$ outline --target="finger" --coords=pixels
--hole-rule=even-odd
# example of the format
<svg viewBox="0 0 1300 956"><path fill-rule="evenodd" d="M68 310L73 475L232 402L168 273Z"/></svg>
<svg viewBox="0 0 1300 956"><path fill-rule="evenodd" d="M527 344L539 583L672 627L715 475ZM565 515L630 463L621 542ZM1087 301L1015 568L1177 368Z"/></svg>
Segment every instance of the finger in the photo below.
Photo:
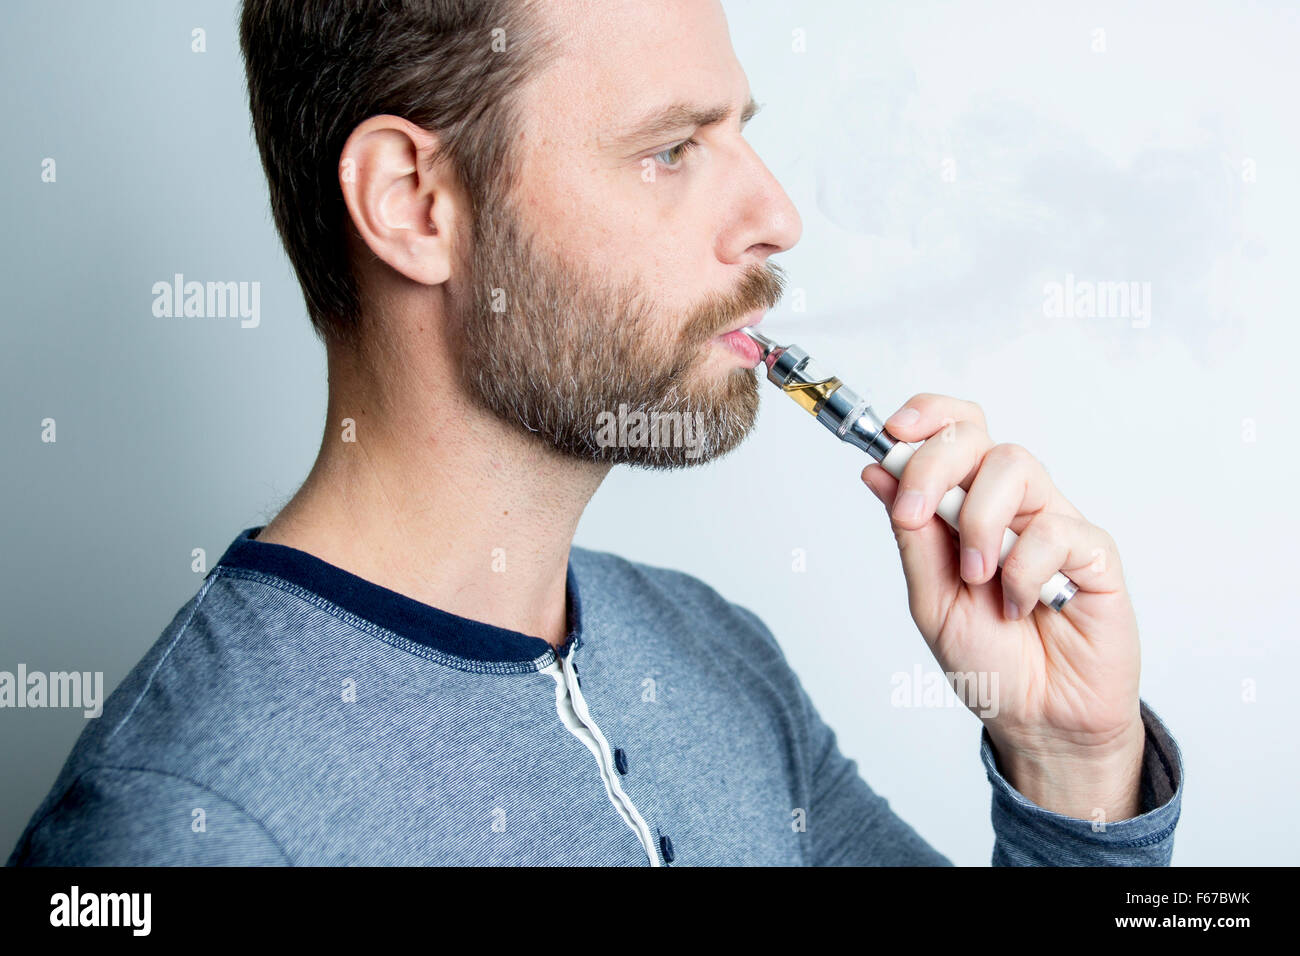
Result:
<svg viewBox="0 0 1300 956"><path fill-rule="evenodd" d="M951 529L936 515L917 530L907 529L891 519L891 525L899 550L907 588L910 612L923 634L937 632L953 596L960 583ZM864 468L862 478L882 502L889 513L897 495L899 482L879 464L873 463Z"/></svg>
<svg viewBox="0 0 1300 956"><path fill-rule="evenodd" d="M979 464L958 517L958 527L961 551L960 567L963 579L969 583L983 583L994 575L1006 528L1019 531L1033 515L1045 509L1053 499L1054 487L1043 465L1021 445L1003 442L988 449Z"/></svg>
<svg viewBox="0 0 1300 956"><path fill-rule="evenodd" d="M949 424L963 421L972 423L987 432L987 425L982 408L975 403L932 393L919 393L911 398L884 422L887 430L896 437L910 442L924 440L940 431Z"/></svg>
<svg viewBox="0 0 1300 956"><path fill-rule="evenodd" d="M1007 617L1022 617L1037 605L1042 586L1059 570L1069 577L1082 592L1110 592L1123 588L1123 575L1117 548L1109 534L1084 520L1061 514L1043 512L1034 516L1020 533L1003 564L1001 572L1001 585L1005 602L1015 607L1008 609Z"/></svg>
<svg viewBox="0 0 1300 956"><path fill-rule="evenodd" d="M923 526L934 514L940 500L954 486L969 485L992 441L981 426L969 421L957 421L926 440L912 455L905 465L899 479L898 496L891 510L891 517L905 528L914 530Z"/></svg>

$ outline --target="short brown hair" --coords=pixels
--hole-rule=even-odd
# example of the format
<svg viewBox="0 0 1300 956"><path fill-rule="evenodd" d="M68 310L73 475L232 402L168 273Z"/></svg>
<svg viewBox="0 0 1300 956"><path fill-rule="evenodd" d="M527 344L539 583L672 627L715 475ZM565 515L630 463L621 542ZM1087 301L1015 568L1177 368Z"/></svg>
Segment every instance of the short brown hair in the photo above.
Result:
<svg viewBox="0 0 1300 956"><path fill-rule="evenodd" d="M361 320L360 292L349 259L338 167L340 152L352 130L370 115L395 114L440 137L440 152L476 206L484 195L508 193L518 169L512 134L517 128L516 91L553 51L529 0L244 0L239 31L254 131L268 181L273 218L301 284L312 324L322 341L356 342Z"/></svg>

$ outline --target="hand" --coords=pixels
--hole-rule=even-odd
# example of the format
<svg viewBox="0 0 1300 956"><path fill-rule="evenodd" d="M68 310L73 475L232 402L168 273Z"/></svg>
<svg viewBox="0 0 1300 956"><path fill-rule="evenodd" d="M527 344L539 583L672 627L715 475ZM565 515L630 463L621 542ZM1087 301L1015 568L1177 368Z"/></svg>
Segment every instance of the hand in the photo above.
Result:
<svg viewBox="0 0 1300 956"><path fill-rule="evenodd" d="M878 464L867 465L861 478L887 507L901 555L911 615L945 673L983 674L987 687L997 687L997 705L984 710L971 693L965 703L980 716L992 738L1002 773L1026 797L1046 809L1081 818L1125 819L1138 814L1138 784L1145 738L1138 693L1140 655L1137 623L1114 540L1088 521L1057 490L1041 463L1018 444L993 444L980 406L943 395L922 393L905 403L920 414L910 417L897 412L884 423L892 436L912 443L926 441L907 463L899 481ZM1059 569L1074 581L1079 590L1059 613L1038 602L1040 587ZM934 512L942 495L958 484L967 492L956 533ZM1007 526L1020 535L999 572L997 558Z"/></svg>

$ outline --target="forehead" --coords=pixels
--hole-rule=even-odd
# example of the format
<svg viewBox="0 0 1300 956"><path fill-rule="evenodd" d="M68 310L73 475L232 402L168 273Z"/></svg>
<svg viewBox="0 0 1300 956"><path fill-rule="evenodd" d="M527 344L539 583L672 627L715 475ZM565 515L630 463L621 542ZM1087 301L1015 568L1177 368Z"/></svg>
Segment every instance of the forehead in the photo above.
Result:
<svg viewBox="0 0 1300 956"><path fill-rule="evenodd" d="M547 69L525 85L521 93L530 138L578 140L596 149L613 141L659 107L681 102L709 106L728 104L741 108L748 92L748 83L733 50L722 5L714 0L545 0L538 5L542 18L558 38L557 56Z"/></svg>

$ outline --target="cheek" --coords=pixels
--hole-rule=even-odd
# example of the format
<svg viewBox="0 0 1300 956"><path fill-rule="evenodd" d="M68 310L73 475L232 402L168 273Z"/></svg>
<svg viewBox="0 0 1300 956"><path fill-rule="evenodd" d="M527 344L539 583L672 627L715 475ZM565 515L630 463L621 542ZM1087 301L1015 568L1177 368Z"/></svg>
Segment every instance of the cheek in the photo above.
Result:
<svg viewBox="0 0 1300 956"><path fill-rule="evenodd" d="M641 217L623 220L621 227L608 237L610 249L617 248L631 270L662 296L671 300L696 302L711 289L721 288L723 284L709 268L717 265L713 260L708 232L702 223L677 215L648 216L643 213Z"/></svg>
<svg viewBox="0 0 1300 956"><path fill-rule="evenodd" d="M562 175L551 172L536 178L528 213L536 239L564 260L590 263L594 273L619 282L640 281L659 302L685 302L692 309L711 291L729 289L727 274L713 258L713 232L705 215L693 215L682 198L683 185L662 175L654 182L642 182L636 169L617 174L601 171L568 171Z"/></svg>

